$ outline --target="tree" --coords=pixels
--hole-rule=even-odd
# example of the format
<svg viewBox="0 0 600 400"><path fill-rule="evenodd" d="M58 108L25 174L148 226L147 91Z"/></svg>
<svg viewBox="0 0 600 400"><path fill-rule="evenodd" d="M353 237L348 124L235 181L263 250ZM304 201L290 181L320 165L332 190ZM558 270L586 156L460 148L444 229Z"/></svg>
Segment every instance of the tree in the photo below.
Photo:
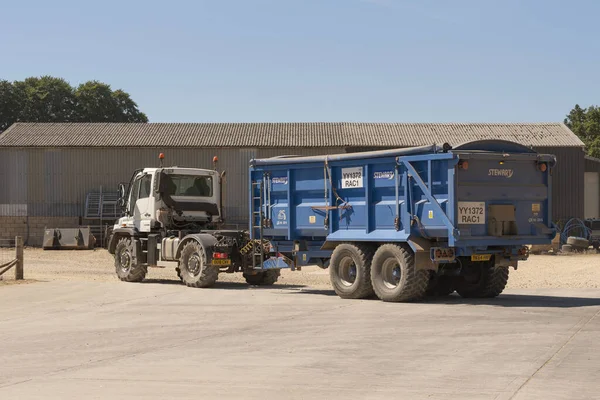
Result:
<svg viewBox="0 0 600 400"><path fill-rule="evenodd" d="M34 77L28 78L23 81L18 81L13 83L18 100L20 109L16 120L26 122L70 122L74 120L75 114L75 99L72 87L64 79L44 76L40 78Z"/></svg>
<svg viewBox="0 0 600 400"><path fill-rule="evenodd" d="M79 120L83 122L148 122L146 115L139 111L135 102L131 99L129 95L121 90L112 91L109 85L96 81L89 81L79 86L75 92Z"/></svg>
<svg viewBox="0 0 600 400"><path fill-rule="evenodd" d="M23 102L22 93L18 92L17 88L11 82L4 80L0 80L0 132L6 129L15 122L18 121L19 114L21 113L21 109Z"/></svg>
<svg viewBox="0 0 600 400"><path fill-rule="evenodd" d="M585 144L587 154L594 157L600 158L600 108L597 106L591 106L587 108L582 108L577 104L570 112L565 119L564 122Z"/></svg>
<svg viewBox="0 0 600 400"><path fill-rule="evenodd" d="M129 94L121 90L113 91L109 85L96 81L90 81L80 85L76 89L63 79L49 76L31 77L21 81L9 82L5 80L0 80L0 133L16 122L148 122L147 116L139 110L137 105L131 98Z"/></svg>

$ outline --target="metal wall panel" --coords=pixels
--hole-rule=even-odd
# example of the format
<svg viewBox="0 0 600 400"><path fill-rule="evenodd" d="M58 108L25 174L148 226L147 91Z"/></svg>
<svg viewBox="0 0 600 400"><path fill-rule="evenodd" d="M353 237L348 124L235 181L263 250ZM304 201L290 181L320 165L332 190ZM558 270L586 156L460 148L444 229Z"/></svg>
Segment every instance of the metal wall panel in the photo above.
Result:
<svg viewBox="0 0 600 400"><path fill-rule="evenodd" d="M585 167L584 152L582 148L542 147L535 149L541 153L552 154L556 156L557 160L557 164L553 171L553 193L552 198L553 216L555 222L562 221L572 218L584 218L584 181Z"/></svg>
<svg viewBox="0 0 600 400"><path fill-rule="evenodd" d="M13 150L0 151L0 216L23 216L27 215L27 200L28 196L27 175L28 159L29 151L15 149Z"/></svg>
<svg viewBox="0 0 600 400"><path fill-rule="evenodd" d="M243 224L247 221L248 193L248 164L252 157L262 158L283 155L314 155L343 153L345 149L339 148L222 149L170 148L66 148L54 149L32 148L25 149L13 148L0 149L0 206L0 215L23 215L52 217L57 216L79 217L83 215L86 192L99 190L102 185L104 191L115 191L119 182L128 182L133 169L158 166L158 154L163 151L166 156L165 165L175 165L202 168L212 168L212 158L216 155L219 159L219 170L227 170L224 201L226 205L225 216L228 221ZM552 148L546 147L537 149L542 152L557 155L558 164L554 170L553 213L555 221L572 217L584 217L584 178L585 166L583 150L579 148Z"/></svg>
<svg viewBox="0 0 600 400"><path fill-rule="evenodd" d="M585 172L595 172L600 173L600 159L585 156Z"/></svg>

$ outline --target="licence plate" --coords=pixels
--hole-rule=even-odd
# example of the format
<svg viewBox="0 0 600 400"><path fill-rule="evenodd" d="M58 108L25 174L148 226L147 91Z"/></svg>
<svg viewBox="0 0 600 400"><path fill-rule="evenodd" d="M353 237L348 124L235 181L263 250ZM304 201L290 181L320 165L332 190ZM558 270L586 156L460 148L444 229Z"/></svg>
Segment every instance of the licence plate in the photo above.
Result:
<svg viewBox="0 0 600 400"><path fill-rule="evenodd" d="M213 259L212 262L213 265L222 265L224 266L231 265L231 260L229 259Z"/></svg>
<svg viewBox="0 0 600 400"><path fill-rule="evenodd" d="M485 202L462 202L458 201L458 225L481 225L485 224L486 218L486 209Z"/></svg>
<svg viewBox="0 0 600 400"><path fill-rule="evenodd" d="M489 254L476 254L471 256L471 261L488 261L491 259L491 255Z"/></svg>

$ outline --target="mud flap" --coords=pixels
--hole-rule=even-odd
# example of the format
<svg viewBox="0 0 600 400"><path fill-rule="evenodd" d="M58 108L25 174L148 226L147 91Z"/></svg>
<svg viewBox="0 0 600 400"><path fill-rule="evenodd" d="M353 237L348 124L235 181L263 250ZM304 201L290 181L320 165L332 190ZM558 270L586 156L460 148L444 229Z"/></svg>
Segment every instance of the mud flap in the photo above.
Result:
<svg viewBox="0 0 600 400"><path fill-rule="evenodd" d="M147 260L146 254L142 250L141 241L138 239L133 239L132 242L133 249L133 253L132 256L134 265L137 265L146 264Z"/></svg>
<svg viewBox="0 0 600 400"><path fill-rule="evenodd" d="M437 265L431 260L430 253L431 244L427 239L411 237L408 242L408 244L413 251L414 255L415 265L417 269L422 270L430 270L437 271Z"/></svg>

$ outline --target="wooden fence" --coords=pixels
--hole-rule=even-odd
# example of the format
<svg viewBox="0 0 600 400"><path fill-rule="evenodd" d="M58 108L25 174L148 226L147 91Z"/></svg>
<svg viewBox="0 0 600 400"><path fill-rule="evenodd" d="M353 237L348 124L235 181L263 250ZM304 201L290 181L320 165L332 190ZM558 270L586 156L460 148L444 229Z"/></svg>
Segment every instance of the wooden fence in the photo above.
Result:
<svg viewBox="0 0 600 400"><path fill-rule="evenodd" d="M0 242L0 245L4 245L1 247L9 247L14 250L14 258L11 256L7 259L4 258L0 259L0 277L9 270L14 267L15 271L15 280L24 280L24 274L23 270L24 264L23 260L24 256L23 247L23 241L21 237L17 236L14 241L14 244L7 241Z"/></svg>

